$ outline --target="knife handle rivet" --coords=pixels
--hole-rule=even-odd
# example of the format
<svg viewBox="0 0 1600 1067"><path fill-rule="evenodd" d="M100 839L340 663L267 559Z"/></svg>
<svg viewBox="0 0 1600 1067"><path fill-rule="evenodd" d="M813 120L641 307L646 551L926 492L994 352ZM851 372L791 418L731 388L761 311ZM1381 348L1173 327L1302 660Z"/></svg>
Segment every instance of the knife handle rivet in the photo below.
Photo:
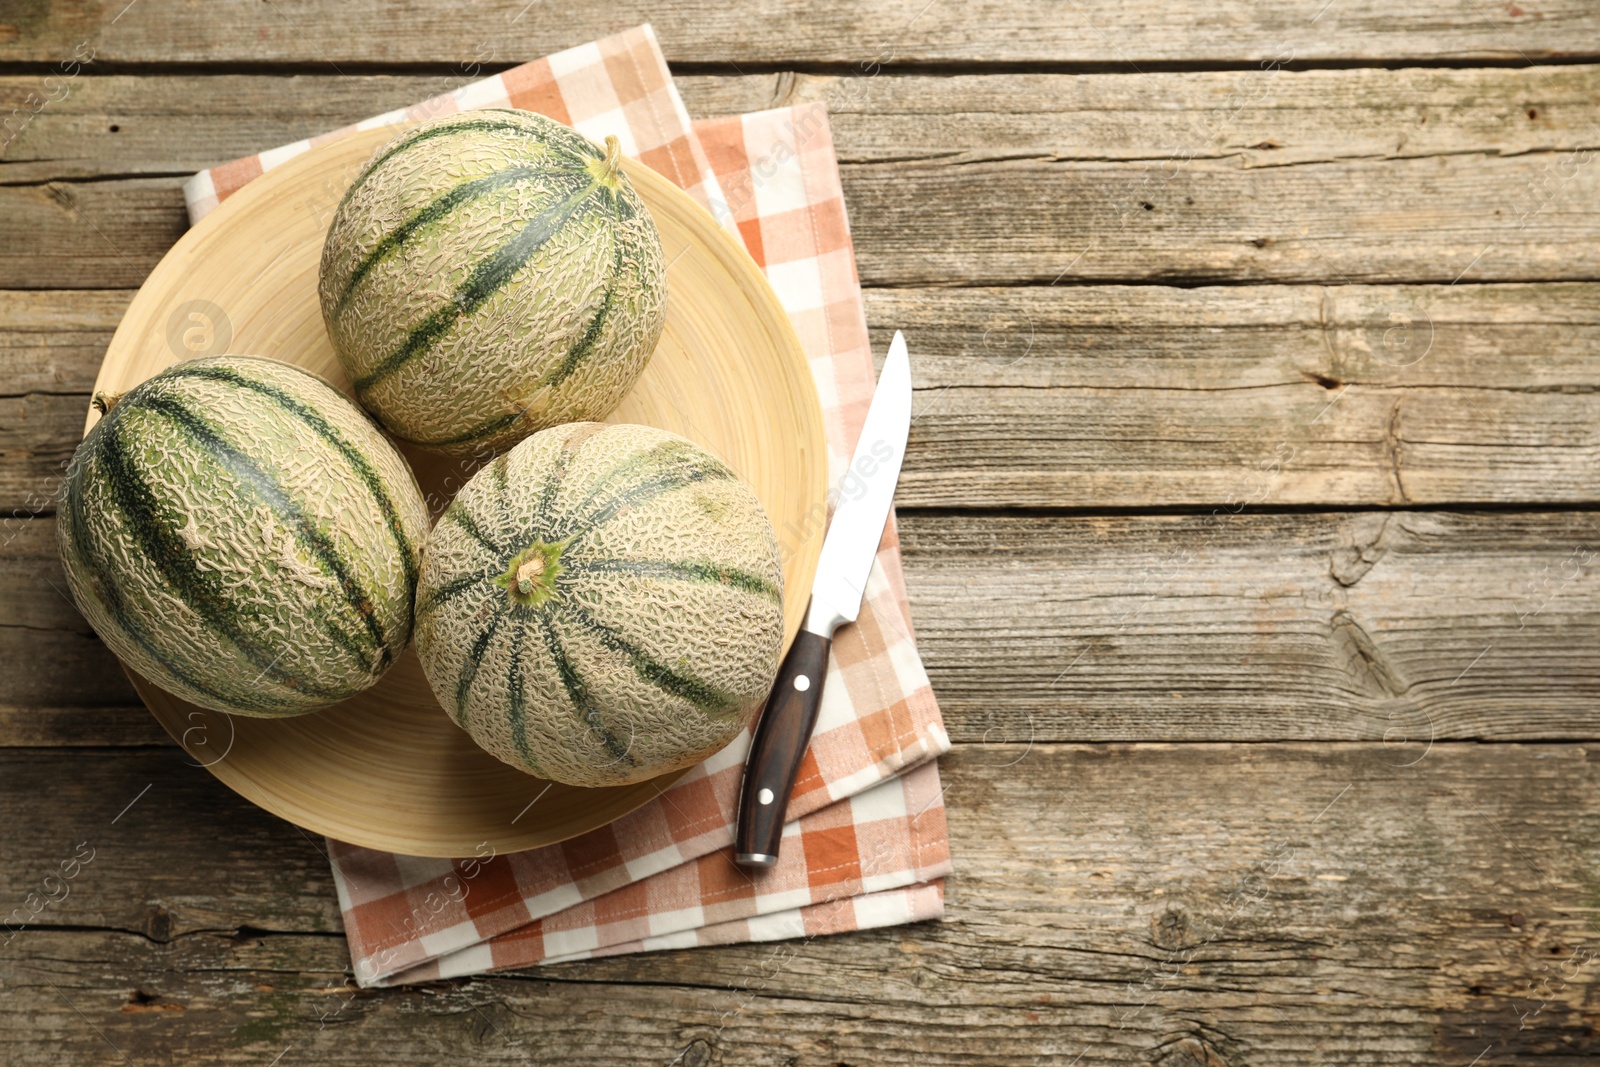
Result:
<svg viewBox="0 0 1600 1067"><path fill-rule="evenodd" d="M806 691L810 688L811 682L807 675L801 674L795 677L793 684L795 690L802 692Z"/></svg>
<svg viewBox="0 0 1600 1067"><path fill-rule="evenodd" d="M774 795L771 789L767 788L763 788L759 791L757 799L759 803L764 806L771 804L774 799Z"/></svg>

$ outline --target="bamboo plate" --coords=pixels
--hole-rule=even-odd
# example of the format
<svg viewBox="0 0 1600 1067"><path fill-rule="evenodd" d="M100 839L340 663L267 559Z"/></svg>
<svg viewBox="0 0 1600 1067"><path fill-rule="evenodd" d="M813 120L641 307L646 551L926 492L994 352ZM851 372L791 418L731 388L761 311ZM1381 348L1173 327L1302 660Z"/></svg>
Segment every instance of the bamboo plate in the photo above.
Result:
<svg viewBox="0 0 1600 1067"><path fill-rule="evenodd" d="M556 842L608 823L651 799L685 771L630 786L586 789L548 783L512 769L478 749L435 702L413 650L370 691L323 711L292 719L254 719L204 711L128 672L146 705L195 760L240 795L301 827L355 844L412 855L447 857L522 850ZM664 336L639 383L609 421L649 424L682 434L720 455L755 489L780 537L785 559L787 645L800 625L819 550L826 489L826 449L821 413L811 374L791 323L756 265L705 211L669 181L642 165L626 160L624 167L658 223L669 268L669 304ZM317 272L325 229L343 191L375 149L397 132L391 128L355 133L312 149L256 179L184 235L157 266L132 302L108 349L95 389L120 393L181 359L224 352L264 355L306 366L349 391L322 323L316 294ZM436 514L472 472L462 462L406 452Z"/></svg>

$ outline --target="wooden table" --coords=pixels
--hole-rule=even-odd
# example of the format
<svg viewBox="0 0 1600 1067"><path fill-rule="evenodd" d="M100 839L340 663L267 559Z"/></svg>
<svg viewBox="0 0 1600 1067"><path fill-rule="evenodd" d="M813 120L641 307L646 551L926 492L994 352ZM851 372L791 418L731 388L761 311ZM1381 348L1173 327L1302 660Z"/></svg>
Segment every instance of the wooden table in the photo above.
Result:
<svg viewBox="0 0 1600 1067"><path fill-rule="evenodd" d="M0 1063L312 1064L434 1063L843 1064L1564 1064L1600 1054L1600 706L1600 430L1600 11L1591 0L1221 3L815 0L800 4L609 4L116 0L15 0L0 7L0 100L16 135L0 158L0 498L8 512L0 547L0 910L63 891L0 954ZM956 746L943 763L955 862L945 922L812 941L664 953L382 992L355 991L322 844L235 798L162 736L62 591L51 504L105 346L133 290L186 226L179 181L195 169L411 102L493 70L651 19L694 115L725 114L810 98L829 101L877 350L897 326L911 338L919 411L899 501L910 592L923 652Z"/></svg>

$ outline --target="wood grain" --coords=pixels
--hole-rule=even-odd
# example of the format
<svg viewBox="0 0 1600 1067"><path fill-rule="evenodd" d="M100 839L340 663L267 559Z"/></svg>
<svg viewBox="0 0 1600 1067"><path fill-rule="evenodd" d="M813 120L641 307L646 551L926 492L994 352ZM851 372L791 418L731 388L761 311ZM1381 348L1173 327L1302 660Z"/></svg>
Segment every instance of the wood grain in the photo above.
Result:
<svg viewBox="0 0 1600 1067"><path fill-rule="evenodd" d="M960 746L943 763L953 851L958 858L944 922L830 938L620 958L404 990L354 992L342 984L348 963L320 845L244 804L169 752L0 754L0 801L6 813L0 899L21 901L83 841L96 851L61 901L6 944L0 1035L7 1063L116 1062L108 1041L138 1063L370 1063L374 1047L391 1063L432 1063L467 1053L480 1062L670 1063L822 1064L1039 1063L1205 1065L1275 1063L1465 1065L1486 1049L1502 1062L1576 1063L1595 1052L1595 879L1586 858L1600 842L1594 748L1582 745L1439 745L1421 763L1400 767L1384 746L1032 745Z"/></svg>
<svg viewBox="0 0 1600 1067"><path fill-rule="evenodd" d="M691 115L701 119L814 100L826 102L839 159L847 164L944 156L957 163L1006 155L1064 160L1164 163L1171 158L1233 159L1253 168L1335 160L1412 157L1479 151L1503 155L1580 150L1600 145L1593 65L1523 67L1163 72L1081 75L1037 73L940 76L853 71L843 74L680 75L674 79ZM192 74L106 75L89 68L57 99L30 117L0 158L0 183L142 175L172 177L314 135L460 87L471 80L460 74ZM0 75L0 113L24 108L41 86L38 75Z"/></svg>
<svg viewBox="0 0 1600 1067"><path fill-rule="evenodd" d="M856 72L832 75L796 74L677 78L690 114L709 117L819 99L827 104L839 158L847 164L938 156L964 162L1004 155L1064 160L1157 162L1231 158L1248 167L1272 167L1338 159L1415 157L1483 150L1501 154L1594 147L1597 142L1593 65L1519 67L1298 70L1251 68L1243 70L1078 75L1042 73L927 76ZM59 143L42 115L40 135L53 158L68 159L84 150ZM115 137L89 137L87 144L114 143Z"/></svg>
<svg viewBox="0 0 1600 1067"><path fill-rule="evenodd" d="M11 1063L528 1063L1032 1064L1575 1064L1595 1059L1600 965L1596 735L1597 391L1600 9L1574 1L1399 6L1356 0L1164 6L995 0L965 7L846 3L568 7L488 0L465 18L445 5L281 0L259 6L22 0L0 17L0 79L0 115L11 114L0 177L0 507L44 518L0 522L0 663L0 756L0 908L21 907L80 841L98 849L64 901L0 945L0 1061ZM619 958L408 990L355 992L322 845L226 792L165 738L57 587L50 495L127 294L187 227L177 184L193 170L387 110L649 17L692 114L709 117L820 98L829 104L877 350L896 327L912 337L917 409L899 527L919 644L958 747L942 764L955 864L946 922L831 938ZM98 57L60 93L45 77L82 46Z"/></svg>
<svg viewBox="0 0 1600 1067"><path fill-rule="evenodd" d="M1600 459L1600 367L1592 357L1600 332L1600 287L1586 284L1369 287L1074 287L868 291L867 306L878 352L897 327L910 339L917 397L901 505L1086 508L1213 504L1402 506L1459 502L1594 502L1600 487L1593 474Z"/></svg>
<svg viewBox="0 0 1600 1067"><path fill-rule="evenodd" d="M0 747L132 745L171 745L170 739L141 704L117 662L72 604L56 550L55 523L51 520L0 519L0 661L22 668L0 672Z"/></svg>
<svg viewBox="0 0 1600 1067"><path fill-rule="evenodd" d="M1581 280L1600 277L1600 247L1587 206L1600 196L1600 168L1586 167L1574 153L1531 153L1513 157L1454 157L1338 162L1247 169L1236 162L1195 161L1167 170L1169 163L1084 163L1002 158L978 162L904 161L880 168L845 165L842 174L863 279L874 285L981 285L993 282L1051 284L1069 274L1078 281L1351 283L1405 281L1449 284L1470 273L1474 281ZM1530 192L1565 166L1570 173L1543 211L1523 211ZM1018 225L995 227L990 212L970 210L973 204L1000 203Z"/></svg>
<svg viewBox="0 0 1600 1067"><path fill-rule="evenodd" d="M1526 70L1237 72L1117 76L746 78L700 83L702 113L821 96L832 108L862 277L868 286L1105 281L1385 283L1600 278L1600 222L1586 208L1597 196L1600 108L1593 95L1600 68L1587 65ZM99 77L82 76L77 91L38 112L7 152L0 189L0 287L136 286L186 226L178 175L261 148L290 141L448 87L448 78ZM1003 204L1016 223L997 228L973 203ZM37 89L14 77L0 91L16 100ZM264 110L262 97L285 102Z"/></svg>
<svg viewBox="0 0 1600 1067"><path fill-rule="evenodd" d="M1564 284L1351 287L1253 286L1204 288L1068 286L971 290L876 290L867 292L867 312L879 353L897 327L910 338L916 394L911 448L898 497L900 507L1208 507L1248 498L1260 505L1585 504L1599 500L1600 419L1596 419L1600 374L1592 354L1600 344L1600 285ZM79 439L88 389L127 295L106 291L0 292L0 354L18 368L14 396L0 397L0 506L16 513L50 513L64 462Z"/></svg>
<svg viewBox="0 0 1600 1067"><path fill-rule="evenodd" d="M1249 508L1213 515L1028 517L904 512L899 524L918 643L953 738L976 744L1105 740L1172 741L1385 740L1403 762L1450 738L1521 740L1593 737L1600 728L1600 674L1589 651L1600 641L1600 524L1594 512L1257 514ZM0 675L0 745L149 743L142 717L113 662L51 585L65 587L53 554L53 520L9 521L0 616L0 652L8 662L31 656L32 670Z"/></svg>
<svg viewBox="0 0 1600 1067"><path fill-rule="evenodd" d="M0 290L0 365L6 369L1 395L10 400L33 394L49 394L87 396L113 332L133 294L125 291L101 291L37 292Z"/></svg>
<svg viewBox="0 0 1600 1067"><path fill-rule="evenodd" d="M1421 512L1261 515L1246 510L1205 516L1044 518L907 515L900 527L919 646L955 735L974 741L1134 739L1167 740L1374 739L1413 759L1440 737L1592 737L1600 726L1600 672L1580 650L1600 641L1600 526L1593 513L1515 514Z"/></svg>
<svg viewBox="0 0 1600 1067"><path fill-rule="evenodd" d="M188 227L179 177L104 180L0 187L0 288L138 287Z"/></svg>
<svg viewBox="0 0 1600 1067"><path fill-rule="evenodd" d="M35 0L11 8L0 58L51 64L74 53L82 41L94 43L98 63L284 63L321 68L521 62L647 21L653 22L668 60L729 65L817 62L854 64L869 61L911 63L1072 62L1101 66L1151 62L1249 62L1291 55L1300 60L1518 60L1592 55L1600 23L1592 6L1577 0L1547 0L1528 7L1484 7L1465 0L1401 9L1372 0L1299 0L1281 5L1235 0L1207 6L1124 5L1110 0L1086 0L1063 7L1004 0L969 7L847 0L796 3L771 0L732 6L689 0L666 7L630 0L597 9L494 0L473 6L471 19L439 4L384 5L372 0L333 5L307 0L280 0L270 5L236 4L215 16L175 0L146 0L125 11L126 0L79 0L51 5Z"/></svg>

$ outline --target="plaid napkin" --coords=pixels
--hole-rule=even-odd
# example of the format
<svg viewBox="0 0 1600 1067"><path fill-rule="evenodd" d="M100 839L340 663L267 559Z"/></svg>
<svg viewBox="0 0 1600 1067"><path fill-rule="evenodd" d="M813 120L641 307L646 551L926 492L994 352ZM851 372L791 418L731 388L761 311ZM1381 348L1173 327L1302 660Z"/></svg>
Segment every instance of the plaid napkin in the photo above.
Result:
<svg viewBox="0 0 1600 1067"><path fill-rule="evenodd" d="M640 809L605 827L562 843L511 855L480 854L455 860L413 858L327 841L357 978L365 986L400 984L513 967L641 951L811 936L938 918L943 910L943 876L952 870L936 758L950 745L912 637L894 522L891 516L857 624L839 631L818 723L789 807L779 864L757 875L733 864L731 845L748 731ZM833 486L844 476L876 382L826 110L819 103L691 124L648 24L516 68L434 99L357 124L362 130L488 105L540 111L597 139L615 133L625 150L683 187L741 241L768 278L794 323L816 379L825 419ZM203 171L184 186L193 222L251 179L343 130ZM777 531L790 543L821 535L821 514L811 528Z"/></svg>

